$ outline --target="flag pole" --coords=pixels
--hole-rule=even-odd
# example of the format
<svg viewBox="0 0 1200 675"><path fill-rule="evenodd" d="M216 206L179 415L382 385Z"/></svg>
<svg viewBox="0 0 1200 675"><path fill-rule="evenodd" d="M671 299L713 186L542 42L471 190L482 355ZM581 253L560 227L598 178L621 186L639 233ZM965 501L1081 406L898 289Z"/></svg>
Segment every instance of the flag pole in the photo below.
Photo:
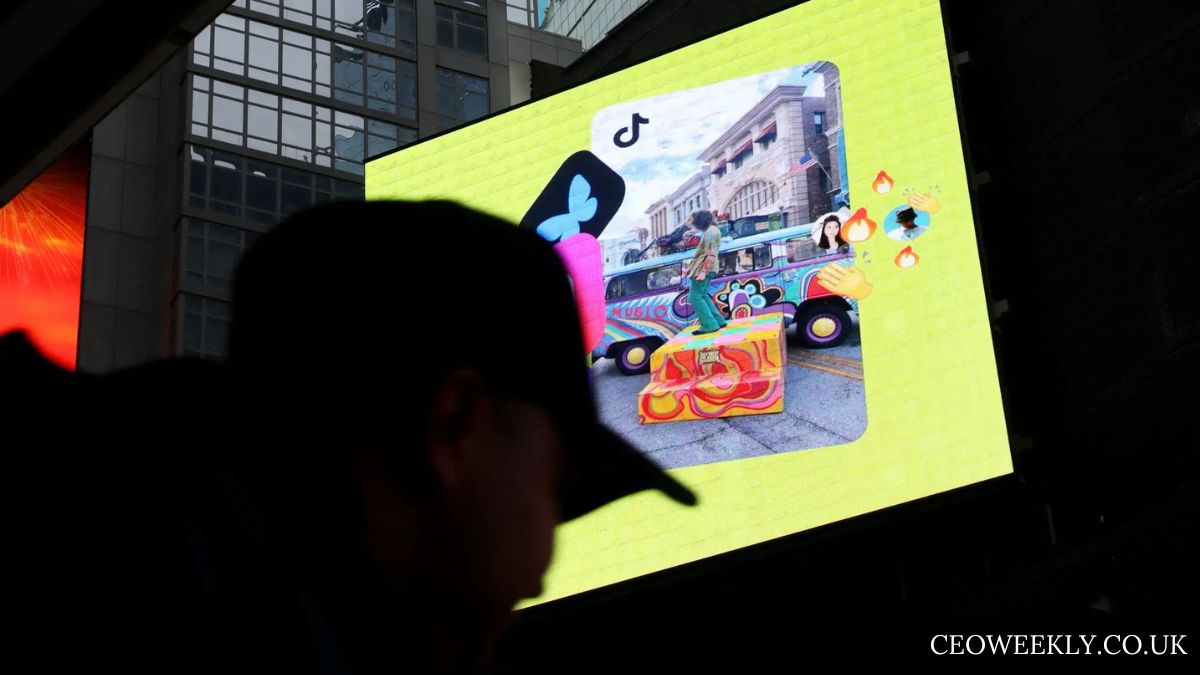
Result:
<svg viewBox="0 0 1200 675"><path fill-rule="evenodd" d="M805 148L808 153L823 171L829 180L831 188L835 184L831 174L828 172L815 153L812 152L811 148Z"/></svg>

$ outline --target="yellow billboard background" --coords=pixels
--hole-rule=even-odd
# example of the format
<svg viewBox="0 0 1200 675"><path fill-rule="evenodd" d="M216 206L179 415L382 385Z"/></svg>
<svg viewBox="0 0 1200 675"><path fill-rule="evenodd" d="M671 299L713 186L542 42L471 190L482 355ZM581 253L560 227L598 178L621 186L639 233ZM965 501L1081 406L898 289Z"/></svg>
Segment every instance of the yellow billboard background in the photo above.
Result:
<svg viewBox="0 0 1200 675"><path fill-rule="evenodd" d="M699 493L702 505L688 510L653 492L634 495L560 528L556 556L539 602L559 598L1009 473L1012 469L992 348L939 0L814 0L645 63L372 161L366 167L367 199L452 199L517 222L568 155L591 146L591 119L607 106L821 60L833 62L840 72L851 210L864 207L880 227L869 241L856 245L859 265L875 288L859 305L867 413L867 432L856 441L842 445L677 469L671 472ZM904 244L887 238L881 227L886 213L904 202L904 191L928 192L933 188L943 207L924 236ZM892 262L906 245L920 256L917 266L902 270ZM896 180L891 192L881 196L870 187L879 170Z"/></svg>

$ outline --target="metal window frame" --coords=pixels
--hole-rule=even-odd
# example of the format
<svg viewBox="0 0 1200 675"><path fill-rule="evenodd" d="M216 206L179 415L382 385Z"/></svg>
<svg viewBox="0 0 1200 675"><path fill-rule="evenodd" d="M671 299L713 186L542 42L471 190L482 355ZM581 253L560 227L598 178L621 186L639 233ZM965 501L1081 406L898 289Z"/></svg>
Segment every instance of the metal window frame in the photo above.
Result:
<svg viewBox="0 0 1200 675"><path fill-rule="evenodd" d="M189 139L202 138L236 147L291 159L312 166L332 169L341 173L361 176L372 139L393 140L395 149L402 147L401 140L406 135L401 129L407 129L414 141L418 133L416 128L396 121L362 114L356 110L346 110L262 89L242 83L193 72L184 89L193 92L188 101ZM279 105L274 109L276 141L250 132L251 106L271 110L260 104L251 102L250 92L276 97ZM217 97L241 104L241 132L218 126L213 121ZM308 120L312 148L303 148L286 142L284 132L285 115ZM360 132L363 137L363 154L359 159L342 157L337 154L336 138L338 128ZM206 94L206 122L196 122L195 93ZM396 128L396 136L392 138L370 131L372 121ZM241 88L243 96L239 99L216 91L218 83ZM288 101L310 107L310 113L305 116L285 109ZM327 149L320 146L321 125L328 126L330 144ZM276 146L274 152L252 146L251 140ZM215 131L240 138L240 142L213 137ZM361 120L360 128L342 121L346 116ZM300 154L309 153L305 158L284 154L287 147ZM208 79L207 89L199 88L196 77ZM339 161L358 170L339 169ZM322 157L328 157L328 166L319 162ZM204 135L197 133L197 128L204 129Z"/></svg>
<svg viewBox="0 0 1200 675"><path fill-rule="evenodd" d="M359 113L403 125L415 125L419 114L419 92L415 54L403 54L379 49L372 43L361 44L357 41L345 41L256 20L252 17L226 12L203 30L209 31L209 53L196 51L194 39L189 48L189 70L216 79L222 79L283 96L303 97L317 104L349 107ZM215 32L219 20L225 16L244 21L246 26L238 33L242 36L242 53L239 61L221 60L239 67L240 73L216 67ZM360 50L363 55L361 65L362 94L355 94L357 101L347 101L337 97L337 92L351 92L339 87L335 77L336 52L338 48ZM250 38L273 40L251 32L251 22L279 31L279 36L272 41L276 44L274 80L257 77L250 71L271 72L250 64ZM387 104L386 99L371 96L368 90L369 77L374 66L370 65L372 55L392 60L394 112L370 106L372 99ZM284 71L284 52L287 47L306 51L312 74L309 79L295 78ZM311 47L288 43L283 32L290 30L312 39ZM322 83L316 78L323 57L328 59L329 83ZM308 89L286 84L290 80L303 81L312 87ZM410 107L403 103L404 94L410 96L414 104ZM401 86L406 81L411 82L411 87ZM328 47L327 51L321 49L323 44ZM208 59L206 65L199 59Z"/></svg>
<svg viewBox="0 0 1200 675"><path fill-rule="evenodd" d="M337 199L341 186L338 182L349 185L362 186L359 181L347 180L344 176L328 172L313 171L313 167L289 165L279 162L277 157L265 157L247 156L235 148L227 148L206 142L202 143L192 141L185 144L181 159L184 164L183 169L184 193L183 216L211 221L219 224L260 233L268 231L276 223L291 213L283 210L283 170L290 170L302 173L309 177L308 189L312 197L310 204L318 203L318 195L327 195L330 201ZM204 151L233 153L245 162L237 169L240 175L241 197L237 205L240 213L234 215L211 210L211 178L212 164L208 161L200 162L205 168L205 182L204 207L191 205L191 179L197 163L191 158L193 149L204 155ZM275 179L276 197L271 222L267 223L247 217L247 209L262 212L261 208L251 206L248 202L248 187L252 173L247 163L255 161L270 165L277 170ZM329 191L321 190L316 183L316 177L331 179Z"/></svg>
<svg viewBox="0 0 1200 675"><path fill-rule="evenodd" d="M481 94L489 100L488 110L490 110L491 83L489 78L481 77L438 65L435 69L435 77L444 72L454 75L454 89L456 104L455 114L451 116L444 115L440 107L440 90L442 86L441 78L437 77L436 87L438 107L436 114L439 121L437 126L443 131L480 118L467 118L462 113L462 103L466 93L478 93L476 92L467 92L459 84L462 77L471 78L483 82L486 90ZM454 118L454 124L443 128L440 121L444 117L450 117Z"/></svg>
<svg viewBox="0 0 1200 675"><path fill-rule="evenodd" d="M488 34L486 14L478 11L472 11L466 8L448 5L444 2L434 2L435 43L440 47L447 48L471 57L487 59L489 52L489 44L490 38ZM462 48L460 32L465 25L459 18L465 15L481 17L484 19L483 32L484 39L482 53L468 51ZM438 24L446 20L441 17L437 16L437 8L445 8L451 12L450 21L452 28L452 45L442 45L436 42L436 37ZM474 30L475 26L467 26L469 30Z"/></svg>

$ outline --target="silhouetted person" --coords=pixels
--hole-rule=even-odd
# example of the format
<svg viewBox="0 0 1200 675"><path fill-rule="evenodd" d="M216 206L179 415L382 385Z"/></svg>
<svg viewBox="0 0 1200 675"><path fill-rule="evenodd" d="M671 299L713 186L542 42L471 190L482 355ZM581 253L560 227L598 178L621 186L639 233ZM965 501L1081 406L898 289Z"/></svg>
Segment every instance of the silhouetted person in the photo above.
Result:
<svg viewBox="0 0 1200 675"><path fill-rule="evenodd" d="M225 367L186 359L168 360L104 377L68 374L45 361L18 335L0 339L0 391L4 428L15 432L3 451L5 564L6 652L47 670L163 672L463 672L479 668L517 600L537 595L551 554L554 526L635 491L656 488L687 504L695 496L598 423L587 380L580 328L564 267L547 242L508 223L447 203L341 203L303 212L263 237L246 255L236 277L229 359ZM480 277L502 292L503 303L479 292Z"/></svg>

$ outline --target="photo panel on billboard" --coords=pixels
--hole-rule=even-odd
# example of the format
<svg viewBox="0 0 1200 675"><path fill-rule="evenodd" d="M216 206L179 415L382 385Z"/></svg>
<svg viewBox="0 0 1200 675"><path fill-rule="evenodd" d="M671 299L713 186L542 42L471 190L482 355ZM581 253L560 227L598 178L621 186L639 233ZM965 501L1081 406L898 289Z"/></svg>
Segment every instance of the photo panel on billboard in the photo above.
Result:
<svg viewBox="0 0 1200 675"><path fill-rule="evenodd" d="M599 236L604 254L605 332L593 349L593 385L603 421L664 467L675 468L846 443L860 437L867 426L856 298L831 293L816 278L826 264L852 265L855 249L839 233L849 214L848 190L839 171L844 136L838 121L839 74L834 63L814 62L606 107L593 118L591 152L620 176L625 186L623 201ZM689 226L694 212L711 211L723 239L713 276L705 290L719 314L734 324L711 337L677 338L699 325L687 278L699 232ZM761 353L746 335L774 315L789 329L779 349ZM775 369L780 376L757 379L739 375L744 369L759 374ZM637 138L615 134L636 118ZM712 379L702 383L683 376L707 370ZM653 383L660 372L664 383L646 393L645 373Z"/></svg>

